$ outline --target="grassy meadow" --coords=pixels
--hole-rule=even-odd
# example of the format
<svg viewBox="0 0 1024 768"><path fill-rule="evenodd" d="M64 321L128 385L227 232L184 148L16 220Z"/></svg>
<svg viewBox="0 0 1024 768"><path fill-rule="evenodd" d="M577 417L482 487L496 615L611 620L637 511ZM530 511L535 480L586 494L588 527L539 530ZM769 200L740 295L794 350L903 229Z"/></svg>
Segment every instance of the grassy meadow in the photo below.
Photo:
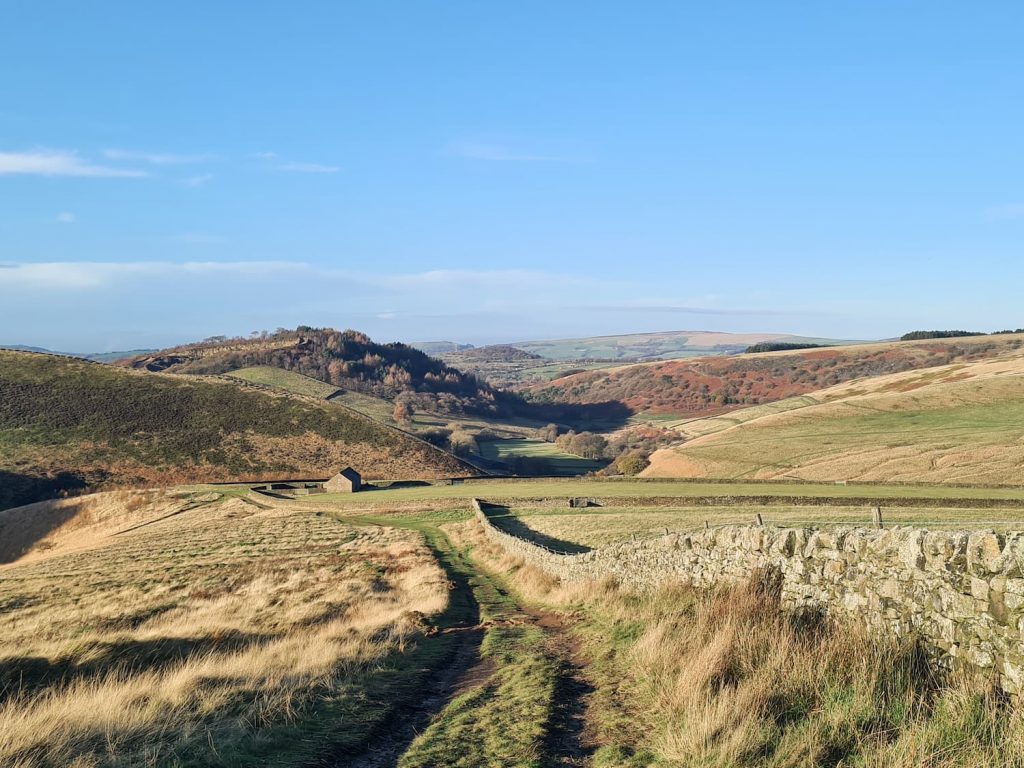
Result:
<svg viewBox="0 0 1024 768"><path fill-rule="evenodd" d="M648 766L723 768L814 766L1020 766L1024 729L1019 713L977 681L942 675L911 645L868 635L840 618L805 622L783 612L757 581L709 594L670 584L656 593L632 594L609 580L564 586L488 541L471 512L468 496L507 497L499 524L518 535L583 551L640 535L752 519L782 524L867 522L869 508L830 503L824 494L905 493L905 504L885 510L887 522L1012 526L1024 508L986 505L992 495L1021 498L1015 489L550 479L411 486L259 504L247 499L247 486L188 486L167 491L113 492L0 512L0 731L0 764L14 768L165 766L529 766ZM607 506L572 510L563 502L571 494L607 498ZM943 493L975 494L980 506L942 506ZM765 490L805 494L802 501L763 502Z"/></svg>
<svg viewBox="0 0 1024 768"><path fill-rule="evenodd" d="M140 509L131 503L93 516L86 498L74 515L36 542L24 542L21 548L35 555L0 568L0 764L14 768L34 766L137 766L250 765L297 766L358 750L388 715L388 702L418 680L422 672L408 656L424 629L424 620L445 610L449 596L444 574L418 534L392 527L352 528L331 517L263 509L226 497L195 505L187 499L144 498ZM164 505L158 517L147 513L150 502ZM67 547L84 540L89 548Z"/></svg>
<svg viewBox="0 0 1024 768"><path fill-rule="evenodd" d="M606 461L588 459L563 451L553 444L542 440L525 438L510 438L508 439L480 441L480 453L484 458L498 461L507 462L520 457L543 461L546 474L568 476L574 476L604 468Z"/></svg>
<svg viewBox="0 0 1024 768"><path fill-rule="evenodd" d="M844 384L810 396L680 424L676 428L692 439L678 446L656 452L644 476L835 480L962 482L1024 485L1024 358L1018 354L999 360L947 366L924 372L917 371Z"/></svg>

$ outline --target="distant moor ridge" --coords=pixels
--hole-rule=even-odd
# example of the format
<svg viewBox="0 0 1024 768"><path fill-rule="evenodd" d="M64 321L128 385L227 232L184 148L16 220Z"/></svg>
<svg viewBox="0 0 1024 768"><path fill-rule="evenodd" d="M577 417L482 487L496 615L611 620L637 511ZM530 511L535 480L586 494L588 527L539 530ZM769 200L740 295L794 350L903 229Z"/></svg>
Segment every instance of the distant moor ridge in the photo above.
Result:
<svg viewBox="0 0 1024 768"><path fill-rule="evenodd" d="M809 393L851 380L956 363L983 360L1011 353L1024 347L1024 335L1015 334L905 342L870 344L722 357L713 357L640 364L582 372L528 388L525 393L533 401L584 404L615 400L637 412L663 413L684 416L697 416L776 401Z"/></svg>

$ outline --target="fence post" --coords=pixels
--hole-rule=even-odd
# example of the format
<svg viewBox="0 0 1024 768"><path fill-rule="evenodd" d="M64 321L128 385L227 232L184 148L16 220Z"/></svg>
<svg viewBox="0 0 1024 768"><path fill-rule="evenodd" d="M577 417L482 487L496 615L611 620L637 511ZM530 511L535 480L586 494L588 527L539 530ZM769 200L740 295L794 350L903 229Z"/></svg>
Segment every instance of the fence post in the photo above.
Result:
<svg viewBox="0 0 1024 768"><path fill-rule="evenodd" d="M878 505L872 508L872 518L874 527L879 529L883 528L883 525L881 509Z"/></svg>
<svg viewBox="0 0 1024 768"><path fill-rule="evenodd" d="M762 527L763 525L763 521L762 516L760 513L756 513L755 516L755 523L758 527Z"/></svg>

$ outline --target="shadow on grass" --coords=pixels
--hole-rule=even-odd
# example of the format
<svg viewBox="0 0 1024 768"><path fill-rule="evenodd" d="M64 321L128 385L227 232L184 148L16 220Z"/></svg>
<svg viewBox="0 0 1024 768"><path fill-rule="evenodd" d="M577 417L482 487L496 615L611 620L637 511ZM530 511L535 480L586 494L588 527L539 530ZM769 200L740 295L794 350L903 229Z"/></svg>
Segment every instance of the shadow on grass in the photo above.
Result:
<svg viewBox="0 0 1024 768"><path fill-rule="evenodd" d="M34 694L51 687L62 687L80 678L103 677L114 672L126 672L137 673L154 670L181 662L190 657L216 652L233 652L273 639L272 635L232 632L214 637L206 636L197 638L163 637L144 640L127 640L107 643L97 642L74 657L52 659L34 656L9 657L0 661L0 701L22 694Z"/></svg>
<svg viewBox="0 0 1024 768"><path fill-rule="evenodd" d="M547 535L532 529L518 517L513 514L507 507L482 503L481 507L494 526L509 534L542 546L552 551L564 554L579 554L591 551L590 547Z"/></svg>

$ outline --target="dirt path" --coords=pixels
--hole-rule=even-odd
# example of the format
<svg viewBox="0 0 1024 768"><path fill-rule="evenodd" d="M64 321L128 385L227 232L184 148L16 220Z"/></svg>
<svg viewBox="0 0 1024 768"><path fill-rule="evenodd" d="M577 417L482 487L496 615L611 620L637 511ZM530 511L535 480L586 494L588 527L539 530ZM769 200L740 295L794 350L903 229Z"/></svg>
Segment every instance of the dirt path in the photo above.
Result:
<svg viewBox="0 0 1024 768"><path fill-rule="evenodd" d="M470 581L471 567L439 530L424 531L426 541L451 584L448 608L435 627L436 633L455 638L454 646L442 664L431 671L424 682L422 694L413 701L399 702L383 724L377 727L362 752L357 755L340 756L327 764L341 768L393 768L414 739L454 697L484 683L493 671L493 663L487 659L481 659L479 651L485 630L480 624L480 607L474 595ZM422 642L431 642L433 638L428 637Z"/></svg>
<svg viewBox="0 0 1024 768"><path fill-rule="evenodd" d="M481 607L474 590L484 590L479 600L487 600L487 589L515 603L515 617L492 619L488 625L527 622L544 631L546 653L557 662L558 670L549 730L544 742L544 766L588 766L596 745L586 726L587 704L593 691L584 674L586 663L577 640L569 629L570 616L521 605L485 573L478 569L434 526L423 526L420 530L451 583L449 608L437 622L433 638L427 637L423 642L432 642L439 635L456 638L452 650L426 675L421 694L411 701L399 702L383 723L374 729L361 753L357 755L340 755L326 764L340 768L395 768L413 741L454 698L487 684L497 667L493 659L480 657L480 646L488 627L481 625Z"/></svg>
<svg viewBox="0 0 1024 768"><path fill-rule="evenodd" d="M560 661L559 676L555 688L551 727L545 742L546 765L555 766L586 766L597 747L594 735L587 725L587 711L594 688L585 676L586 660L583 655L580 641L569 631L570 615L528 608L523 611L548 635L550 653Z"/></svg>

